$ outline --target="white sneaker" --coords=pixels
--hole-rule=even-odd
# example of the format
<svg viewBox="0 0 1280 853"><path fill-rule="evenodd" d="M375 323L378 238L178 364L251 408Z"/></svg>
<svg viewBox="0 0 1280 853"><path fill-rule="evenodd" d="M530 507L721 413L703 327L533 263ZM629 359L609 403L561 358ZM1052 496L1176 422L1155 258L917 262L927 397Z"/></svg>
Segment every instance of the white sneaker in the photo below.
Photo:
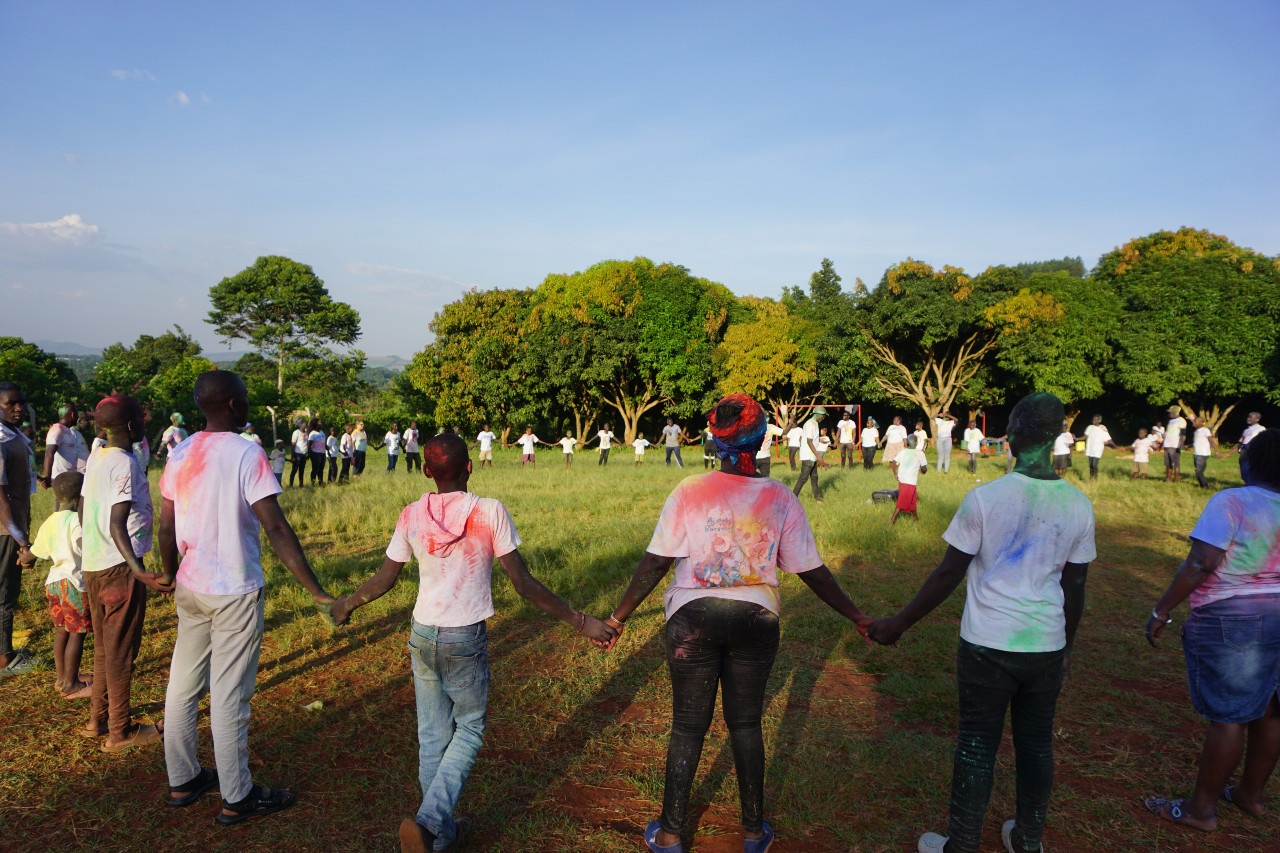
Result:
<svg viewBox="0 0 1280 853"><path fill-rule="evenodd" d="M917 849L919 853L943 853L945 846L950 838L937 833L929 832L922 835L919 839Z"/></svg>
<svg viewBox="0 0 1280 853"><path fill-rule="evenodd" d="M1001 835L1004 846L1007 853L1017 853L1014 849L1012 841L1012 832L1016 824L1016 820L1010 819L1003 824ZM1043 843L1040 844L1040 853L1046 853Z"/></svg>

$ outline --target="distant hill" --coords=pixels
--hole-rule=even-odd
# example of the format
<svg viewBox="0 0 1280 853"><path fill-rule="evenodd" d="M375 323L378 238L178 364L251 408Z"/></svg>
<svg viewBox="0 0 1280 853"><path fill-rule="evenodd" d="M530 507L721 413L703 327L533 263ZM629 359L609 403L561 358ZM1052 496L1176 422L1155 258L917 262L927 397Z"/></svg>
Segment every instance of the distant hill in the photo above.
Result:
<svg viewBox="0 0 1280 853"><path fill-rule="evenodd" d="M75 342L42 340L34 340L33 343L44 351L58 355L85 356L100 356L105 347L89 347Z"/></svg>

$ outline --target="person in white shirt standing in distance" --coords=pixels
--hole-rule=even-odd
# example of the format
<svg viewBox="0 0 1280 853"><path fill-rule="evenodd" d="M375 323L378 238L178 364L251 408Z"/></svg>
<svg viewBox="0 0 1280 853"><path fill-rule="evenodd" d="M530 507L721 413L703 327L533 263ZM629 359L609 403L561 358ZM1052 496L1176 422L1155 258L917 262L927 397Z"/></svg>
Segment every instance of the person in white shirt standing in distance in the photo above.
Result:
<svg viewBox="0 0 1280 853"><path fill-rule="evenodd" d="M543 442L534 434L531 427L526 427L526 431L517 439L516 443L522 447L520 466L522 469L527 461L534 468L536 468L536 462L535 455L536 445Z"/></svg>
<svg viewBox="0 0 1280 853"><path fill-rule="evenodd" d="M304 419L300 419L296 422L296 427L291 436L291 464L289 476L289 486L293 488L296 475L298 487L305 487L306 465L310 445Z"/></svg>
<svg viewBox="0 0 1280 853"><path fill-rule="evenodd" d="M927 473L928 467L927 459L923 451L917 447L917 437L913 434L907 437L905 449L899 454L898 465L894 471L899 483L898 496L891 519L891 526L895 523L901 513L909 514L918 523L917 507L918 503L917 485L919 476Z"/></svg>
<svg viewBox="0 0 1280 853"><path fill-rule="evenodd" d="M1180 416L1181 406L1173 405L1167 411L1169 418L1166 425L1163 444L1165 467L1165 482L1180 482L1180 455L1183 445L1187 422Z"/></svg>
<svg viewBox="0 0 1280 853"><path fill-rule="evenodd" d="M949 837L928 832L917 841L920 853L978 853L981 837L1006 717L1010 710L1016 755L1016 816L1001 826L1005 851L1039 851L1052 788L1054 724L1057 698L1070 664L1072 646L1083 608L1088 564L1096 558L1093 509L1087 496L1058 476L1050 464L1050 449L1064 417L1063 404L1053 395L1038 392L1020 400L1011 411L1008 433L1018 462L1013 473L969 490L943 537L949 548L914 598L896 616L875 621L867 633L874 642L889 645L945 600L968 578L957 659L959 722L950 798Z"/></svg>
<svg viewBox="0 0 1280 853"><path fill-rule="evenodd" d="M821 432L821 421L828 415L824 407L817 406L812 411L811 416L805 423L802 429L802 436L799 452L801 463L799 476L793 489L793 494L798 498L806 480L810 481L814 502L823 502L817 470L819 463L818 448Z"/></svg>
<svg viewBox="0 0 1280 853"><path fill-rule="evenodd" d="M334 601L317 580L276 498L281 491L262 448L238 439L236 430L248 413L247 391L238 374L219 370L203 373L195 383L194 398L206 418L206 427L174 451L161 479L162 504L159 527L159 547L166 583L173 590L178 623L165 702L164 748L171 807L189 806L214 786L219 788L223 804L216 817L217 823L232 824L285 809L296 800L291 790L266 788L252 782L249 766L248 727L264 628L265 580L261 563L260 528L264 528L277 557L322 608ZM200 700L207 691L215 769L202 768L198 759Z"/></svg>
<svg viewBox="0 0 1280 853"><path fill-rule="evenodd" d="M417 422L413 420L403 434L403 442L406 461L406 469L410 474L416 470L421 471L420 436Z"/></svg>
<svg viewBox="0 0 1280 853"><path fill-rule="evenodd" d="M644 438L643 433L639 433L636 439L631 443L634 448L635 465L640 465L643 463L645 451L647 447L651 446L651 442Z"/></svg>
<svg viewBox="0 0 1280 853"><path fill-rule="evenodd" d="M1147 473L1150 453L1152 448L1159 445L1162 441L1159 437L1149 434L1147 428L1139 428L1137 439L1132 443L1132 449L1134 454L1131 480L1147 479Z"/></svg>
<svg viewBox="0 0 1280 853"><path fill-rule="evenodd" d="M837 442L840 449L841 465L842 469L846 467L853 468L856 464L856 443L857 424L852 419L852 411L846 406L841 420L836 423L837 435Z"/></svg>
<svg viewBox="0 0 1280 853"><path fill-rule="evenodd" d="M157 450L157 455L166 454L187 438L189 433L183 428L184 420L182 414L174 412L170 417L171 425L163 431Z"/></svg>
<svg viewBox="0 0 1280 853"><path fill-rule="evenodd" d="M887 427L884 434L885 450L883 461L889 464L891 469L896 474L897 467L896 458L905 445L905 440L907 436L907 431L900 416L895 416L892 423Z"/></svg>
<svg viewBox="0 0 1280 853"><path fill-rule="evenodd" d="M1069 430L1065 420L1062 426L1063 431L1054 439L1052 453L1052 469L1062 477L1071 463L1071 454L1076 438Z"/></svg>
<svg viewBox="0 0 1280 853"><path fill-rule="evenodd" d="M1085 452L1089 466L1089 480L1097 480L1100 461L1103 455L1104 447L1110 446L1114 449L1118 449L1108 430L1102 423L1102 418L1100 414L1095 414L1090 425L1084 430Z"/></svg>
<svg viewBox="0 0 1280 853"><path fill-rule="evenodd" d="M402 439L402 435L398 427L398 423L393 422L391 429L384 435L383 445L386 449L387 455L387 466L386 470L389 474L395 470L398 459Z"/></svg>
<svg viewBox="0 0 1280 853"><path fill-rule="evenodd" d="M46 448L42 475L39 482L46 489L51 489L55 478L65 472L78 472L83 473L89 453L88 447L76 425L78 418L78 410L72 402L59 408L59 421L51 425L46 437ZM55 511L62 509L60 502L55 496Z"/></svg>
<svg viewBox="0 0 1280 853"><path fill-rule="evenodd" d="M949 473L952 444L952 432L958 420L948 410L944 412L935 418L936 445L938 454L937 465L937 471L941 473Z"/></svg>
<svg viewBox="0 0 1280 853"><path fill-rule="evenodd" d="M970 420L963 436L966 451L968 455L968 472L975 475L977 469L977 461L981 452L981 446L985 437L982 431L978 428L976 420Z"/></svg>
<svg viewBox="0 0 1280 853"><path fill-rule="evenodd" d="M1192 420L1193 433L1192 438L1194 470L1198 485L1202 488L1209 488L1209 483L1205 475L1207 461L1217 447L1217 440L1212 431L1206 426L1201 417L1197 417Z"/></svg>
<svg viewBox="0 0 1280 853"><path fill-rule="evenodd" d="M363 473L367 458L368 436L365 430L363 421L357 421L352 432L353 445L353 475L358 476Z"/></svg>
<svg viewBox="0 0 1280 853"><path fill-rule="evenodd" d="M489 468L493 468L493 456L492 449L493 443L497 438L496 434L491 431L489 424L485 424L483 430L477 435L476 446L479 452L478 455L481 468L485 468L487 462Z"/></svg>
<svg viewBox="0 0 1280 853"><path fill-rule="evenodd" d="M1247 425L1242 434L1241 439L1234 452L1243 459L1243 454L1249 442L1259 434L1265 431L1265 427L1261 423L1261 414L1258 412L1250 412L1247 417Z"/></svg>
<svg viewBox="0 0 1280 853"><path fill-rule="evenodd" d="M615 438L614 432L612 433L610 424L606 423L601 430L597 432L596 436L583 444L584 448L593 441L599 441L599 451L598 466L607 466L611 443Z"/></svg>
<svg viewBox="0 0 1280 853"><path fill-rule="evenodd" d="M674 423L673 418L668 418L666 425L662 431L664 441L665 459L666 466L670 467L673 454L678 467L683 469L683 463L681 458L680 449L682 428Z"/></svg>
<svg viewBox="0 0 1280 853"><path fill-rule="evenodd" d="M339 440L339 450L341 466L338 482L343 483L348 482L350 478L352 465L354 461L354 450L355 442L352 434L354 428L352 424L346 424Z"/></svg>
<svg viewBox="0 0 1280 853"><path fill-rule="evenodd" d="M861 446L864 470L872 470L874 463L874 457L880 441L880 435L877 421L873 418L868 418L861 434Z"/></svg>
<svg viewBox="0 0 1280 853"><path fill-rule="evenodd" d="M768 416L766 413L766 423L765 432L761 446L755 456L755 466L758 473L763 477L769 477L771 469L772 450L774 440L785 435L784 430L776 424L767 421ZM705 437L712 436L710 447L714 455L715 449L713 434L708 426L703 434L705 447Z"/></svg>
<svg viewBox="0 0 1280 853"><path fill-rule="evenodd" d="M786 434L788 445L788 454L789 464L792 471L797 471L797 459L804 434L802 429L793 418L788 423Z"/></svg>
<svg viewBox="0 0 1280 853"><path fill-rule="evenodd" d="M562 448L566 467L571 467L573 462L574 452L574 448L577 443L577 439L571 434L567 433L564 437L557 442Z"/></svg>

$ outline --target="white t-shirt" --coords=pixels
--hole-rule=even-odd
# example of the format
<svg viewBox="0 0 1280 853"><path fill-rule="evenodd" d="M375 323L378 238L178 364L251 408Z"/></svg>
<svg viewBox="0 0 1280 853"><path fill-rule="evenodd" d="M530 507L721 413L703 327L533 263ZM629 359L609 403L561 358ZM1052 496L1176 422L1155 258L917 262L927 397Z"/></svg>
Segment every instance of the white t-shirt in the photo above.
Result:
<svg viewBox="0 0 1280 853"><path fill-rule="evenodd" d="M326 454L327 458L337 459L339 455L339 442L336 436L331 435L326 438Z"/></svg>
<svg viewBox="0 0 1280 853"><path fill-rule="evenodd" d="M839 443L846 444L853 443L856 430L856 422L846 417L836 423Z"/></svg>
<svg viewBox="0 0 1280 853"><path fill-rule="evenodd" d="M404 448L406 453L415 453L419 452L419 431L409 427L403 434Z"/></svg>
<svg viewBox="0 0 1280 853"><path fill-rule="evenodd" d="M788 441L788 447L797 448L801 447L804 431L799 425L786 432L786 436Z"/></svg>
<svg viewBox="0 0 1280 853"><path fill-rule="evenodd" d="M188 435L187 431L181 427L172 425L165 429L161 437L161 445L165 448L166 453L187 439Z"/></svg>
<svg viewBox="0 0 1280 853"><path fill-rule="evenodd" d="M935 421L938 438L950 438L956 422L947 418L937 417Z"/></svg>
<svg viewBox="0 0 1280 853"><path fill-rule="evenodd" d="M1180 447L1182 434L1186 427L1187 423L1185 419L1181 417L1176 417L1170 419L1167 423L1163 447L1167 449Z"/></svg>
<svg viewBox="0 0 1280 853"><path fill-rule="evenodd" d="M1208 456L1212 453L1210 440L1212 436L1212 431L1207 427L1201 427L1196 429L1193 435L1193 454L1199 456Z"/></svg>
<svg viewBox="0 0 1280 853"><path fill-rule="evenodd" d="M62 473L72 471L83 471L89 454L88 447L78 429L67 426L59 422L51 426L46 437L46 445L55 447L51 476L55 478Z"/></svg>
<svg viewBox="0 0 1280 853"><path fill-rule="evenodd" d="M306 454L309 449L309 442L307 432L301 429L296 429L293 433L291 439L293 450L298 454Z"/></svg>
<svg viewBox="0 0 1280 853"><path fill-rule="evenodd" d="M907 434L905 426L898 424L892 424L886 428L885 435L885 440L887 444L904 444Z"/></svg>
<svg viewBox="0 0 1280 853"><path fill-rule="evenodd" d="M864 447L874 447L878 444L879 438L879 430L875 427L868 426L864 428L862 432L861 445Z"/></svg>
<svg viewBox="0 0 1280 853"><path fill-rule="evenodd" d="M663 428L662 433L664 437L664 445L667 447L678 447L680 442L679 439L681 430L678 425L668 425Z"/></svg>
<svg viewBox="0 0 1280 853"><path fill-rule="evenodd" d="M285 469L285 453L281 450L277 448L272 450L269 456L270 465L274 474L283 474Z"/></svg>
<svg viewBox="0 0 1280 853"><path fill-rule="evenodd" d="M919 472L922 468L927 468L928 464L924 452L916 448L904 448L896 458L898 464L897 477L900 484L910 485L914 486L918 484Z"/></svg>
<svg viewBox="0 0 1280 853"><path fill-rule="evenodd" d="M606 450L610 449L610 442L615 436L610 430L602 430L597 433L597 437L599 438L599 448L602 450Z"/></svg>
<svg viewBox="0 0 1280 853"><path fill-rule="evenodd" d="M495 433L486 430L481 432L477 435L477 439L480 452L487 452L491 451L493 442L497 437Z"/></svg>
<svg viewBox="0 0 1280 853"><path fill-rule="evenodd" d="M1068 432L1063 432L1054 440L1053 449L1053 455L1070 455L1075 440L1073 434Z"/></svg>
<svg viewBox="0 0 1280 853"><path fill-rule="evenodd" d="M531 455L535 453L536 445L540 439L534 434L522 434L515 442L523 448L522 455Z"/></svg>
<svg viewBox="0 0 1280 853"><path fill-rule="evenodd" d="M326 437L324 433L318 430L312 430L308 435L309 447L310 453L324 454L326 451Z"/></svg>
<svg viewBox="0 0 1280 853"><path fill-rule="evenodd" d="M963 436L967 453L981 453L981 443L985 437L981 430L977 428L966 428Z"/></svg>
<svg viewBox="0 0 1280 853"><path fill-rule="evenodd" d="M261 589L265 583L261 563L260 526L252 507L256 502L282 492L262 448L236 440L232 432L200 432L175 451L160 480L161 495L174 504L176 538L181 561L176 584L195 593L210 595L241 595Z"/></svg>
<svg viewBox="0 0 1280 853"><path fill-rule="evenodd" d="M43 522L31 544L31 553L41 560L51 560L53 564L44 582L46 586L66 580L79 591L84 591L81 563L82 554L81 539L81 526L75 511L63 510L51 515Z"/></svg>
<svg viewBox="0 0 1280 853"><path fill-rule="evenodd" d="M345 459L350 459L354 458L354 452L355 442L350 433L344 433L339 440L339 452L341 457Z"/></svg>
<svg viewBox="0 0 1280 853"><path fill-rule="evenodd" d="M826 452L831 448L832 444L831 438L827 435L821 435L818 440L817 447L817 451L820 456Z"/></svg>
<svg viewBox="0 0 1280 853"><path fill-rule="evenodd" d="M1251 424L1243 431L1240 443L1242 447L1246 445L1261 432L1265 431L1265 427L1260 424Z"/></svg>
<svg viewBox="0 0 1280 853"><path fill-rule="evenodd" d="M823 565L804 508L787 487L775 479L712 472L686 478L668 495L647 551L656 555L676 558L672 581L664 596L667 619L688 602L701 597L718 597L753 602L777 614L780 608L777 570L798 574Z"/></svg>
<svg viewBox="0 0 1280 853"><path fill-rule="evenodd" d="M262 441L260 436L255 433L249 432L244 432L239 435L244 440L256 443L258 446L262 446Z"/></svg>
<svg viewBox="0 0 1280 853"><path fill-rule="evenodd" d="M1139 463L1144 463L1149 462L1149 456L1151 449L1160 443L1161 439L1153 434L1143 438L1136 439L1132 446L1134 454L1134 462Z"/></svg>
<svg viewBox="0 0 1280 853"><path fill-rule="evenodd" d="M153 510L147 479L134 455L120 448L107 446L94 453L87 462L81 495L84 520L82 532L82 569L86 572L100 571L123 563L124 559L111 537L110 522L112 508L116 503L130 502L131 506L126 526L135 556L141 558L152 548ZM236 437L237 444L248 447Z"/></svg>
<svg viewBox="0 0 1280 853"><path fill-rule="evenodd" d="M1064 649L1066 642L1061 575L1066 562L1086 564L1096 559L1093 510L1089 499L1079 490L1061 479L1043 480L1031 478L1016 472L969 490L942 539L966 554L974 555L967 574L967 594L960 631L961 637L973 644L1010 652L1049 652Z"/></svg>
<svg viewBox="0 0 1280 853"><path fill-rule="evenodd" d="M401 434L394 432L388 432L384 437L384 444L388 455L396 457L399 453L401 438Z"/></svg>
<svg viewBox="0 0 1280 853"><path fill-rule="evenodd" d="M916 449L923 451L927 444L928 440L928 436L924 428L917 430L913 433L917 440Z"/></svg>
<svg viewBox="0 0 1280 853"><path fill-rule="evenodd" d="M485 620L494 614L491 590L493 561L515 550L521 542L508 511L499 501L462 492L429 493L405 508L399 517L385 556L397 562L405 563L414 558L418 559L420 578L418 594L412 619L423 626L461 627Z"/></svg>
<svg viewBox="0 0 1280 853"><path fill-rule="evenodd" d="M1090 424L1084 431L1086 457L1093 458L1102 458L1105 444L1112 439L1106 426Z"/></svg>
<svg viewBox="0 0 1280 853"><path fill-rule="evenodd" d="M635 456L643 456L645 452L645 448L652 444L647 440L642 438L638 438L632 443L635 450Z"/></svg>
<svg viewBox="0 0 1280 853"><path fill-rule="evenodd" d="M810 441L815 447L820 437L820 425L817 418L810 418L802 427L802 439L799 446L799 460L804 461L817 461L814 451L810 449Z"/></svg>
<svg viewBox="0 0 1280 853"><path fill-rule="evenodd" d="M573 437L566 436L557 442L562 446L564 454L569 455L573 454L577 439Z"/></svg>
<svg viewBox="0 0 1280 853"><path fill-rule="evenodd" d="M770 423L766 425L765 435L760 449L755 456L756 459L768 459L771 455L773 440L784 435L784 430L775 424Z"/></svg>
<svg viewBox="0 0 1280 853"><path fill-rule="evenodd" d="M1226 551L1222 564L1189 597L1192 610L1212 602L1236 596L1263 594L1280 594L1280 494L1256 485L1224 490L1211 497L1191 533L1192 538Z"/></svg>

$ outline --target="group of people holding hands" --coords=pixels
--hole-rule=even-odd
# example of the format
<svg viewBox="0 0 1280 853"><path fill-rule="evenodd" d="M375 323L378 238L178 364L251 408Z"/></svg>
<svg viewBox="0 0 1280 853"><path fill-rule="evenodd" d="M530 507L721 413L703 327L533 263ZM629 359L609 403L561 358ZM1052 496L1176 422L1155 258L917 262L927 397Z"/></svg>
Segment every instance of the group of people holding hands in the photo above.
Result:
<svg viewBox="0 0 1280 853"><path fill-rule="evenodd" d="M1052 452L1064 419L1063 404L1050 394L1031 394L1012 408L1007 435L1016 464L1011 474L969 490L944 533L945 551L914 597L893 615L875 619L857 606L825 565L797 492L768 477L759 457L776 433L756 400L729 394L707 414L717 469L683 479L666 499L651 538L615 608L602 620L569 606L528 572L515 523L501 501L471 493L468 443L450 431L421 442L421 470L435 487L400 512L380 568L352 593L335 599L322 587L277 500L282 485L266 452L241 435L249 411L245 385L236 374L215 369L199 376L193 392L207 426L167 448L157 521L144 471L130 449L142 433L142 409L129 397L109 396L94 411L106 445L88 456L83 471L46 472L60 506L29 543L28 441L13 428L24 401L19 387L0 382L0 547L4 584L0 602L0 667L5 675L22 672L10 641L21 568L42 557L55 565L46 587L54 622L57 686L67 697L91 697L84 737L99 738L108 753L163 740L171 807L190 806L215 787L222 795L215 819L226 825L281 811L295 802L293 791L256 784L250 776L246 741L262 640L265 591L258 532L336 626L391 589L410 561L417 561L420 581L408 643L418 717L420 807L397 828L402 851L456 850L471 823L454 812L484 737L490 677L486 622L494 613L490 577L495 559L521 596L606 651L613 649L632 614L664 579L665 647L673 700L661 813L643 830L643 844L656 853L682 853L689 829L689 796L719 692L737 772L744 853L765 853L775 837L764 811L763 698L780 639L780 575L792 573L872 644L891 645L966 582L956 667L960 714L946 832L920 836L919 851L978 851L1006 714L1009 710L1017 759L1017 809L1000 831L1006 851L1040 851L1053 781L1053 720L1083 611L1088 566L1096 557L1094 515L1088 496L1061 478ZM1205 831L1215 829L1219 801L1259 816L1280 743L1280 430L1256 430L1240 458L1245 486L1214 495L1191 534L1191 552L1146 622L1153 645L1183 600L1192 607L1182 635L1193 702L1211 724L1194 792L1187 799L1147 798L1145 806L1162 818ZM131 720L130 686L149 589L174 595L178 623L161 726ZM215 767L198 762L198 702L208 692ZM902 428L891 463L923 469L915 439ZM83 633L95 633L93 684L78 674ZM162 571L143 568L155 535ZM1228 784L1247 742L1244 773L1236 785ZM482 465L497 437L478 437Z"/></svg>

